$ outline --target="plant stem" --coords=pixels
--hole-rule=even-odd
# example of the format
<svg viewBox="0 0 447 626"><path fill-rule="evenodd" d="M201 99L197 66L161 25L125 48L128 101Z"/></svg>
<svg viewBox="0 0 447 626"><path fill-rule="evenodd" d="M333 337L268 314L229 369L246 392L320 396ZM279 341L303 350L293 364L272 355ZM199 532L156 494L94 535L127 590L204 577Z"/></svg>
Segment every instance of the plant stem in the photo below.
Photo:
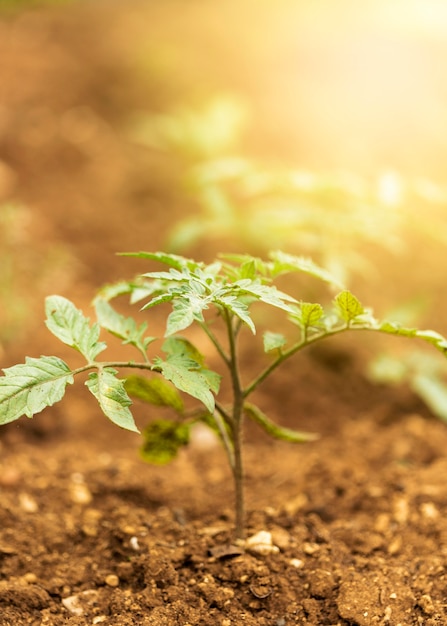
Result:
<svg viewBox="0 0 447 626"><path fill-rule="evenodd" d="M279 365L305 347L318 341L334 335L339 334L348 330L372 330L367 327L352 327L345 325L344 326L308 337L307 334L299 341L291 346L288 350L282 351L277 358L266 367L242 392L244 398L248 397Z"/></svg>
<svg viewBox="0 0 447 626"><path fill-rule="evenodd" d="M233 318L228 311L225 311L225 316L229 341L230 355L230 361L229 366L232 380L233 398L232 435L233 445L233 463L231 466L233 477L235 493L235 539L243 540L245 532L245 510L244 487L244 477L242 445L243 405L244 397L240 379L236 340L240 325L234 326L233 322Z"/></svg>

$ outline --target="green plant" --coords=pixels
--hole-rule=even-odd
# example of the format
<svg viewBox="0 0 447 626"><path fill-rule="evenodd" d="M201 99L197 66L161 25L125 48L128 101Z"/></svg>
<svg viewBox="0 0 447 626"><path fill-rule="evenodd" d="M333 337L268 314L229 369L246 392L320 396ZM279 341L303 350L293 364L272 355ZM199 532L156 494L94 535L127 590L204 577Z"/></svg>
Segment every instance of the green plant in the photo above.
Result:
<svg viewBox="0 0 447 626"><path fill-rule="evenodd" d="M326 311L321 304L300 301L276 288L274 280L288 273L307 274L340 289L336 279L309 259L278 252L271 253L267 261L245 255L227 256L208 265L175 255L158 252L131 255L165 264L168 271L151 271L134 280L105 287L94 301L97 320L94 324L66 298L51 295L46 301L46 326L56 337L79 352L87 360L83 366L72 368L57 356L28 357L25 363L6 368L0 380L0 423L5 424L25 415L29 417L62 399L67 385L80 375L88 372L86 384L107 417L119 426L134 431L138 431L130 409L132 396L156 405L166 406L173 410L173 419L153 420L144 431L143 454L149 461L166 462L188 441L190 426L199 420L209 425L218 433L226 452L233 476L235 493L235 534L240 540L244 534L244 489L242 428L245 418L252 419L273 436L293 442L304 442L315 439L316 435L284 428L271 421L249 398L262 382L300 350L323 339L349 331L372 331L422 339L446 354L447 340L436 332L404 328L392 323L377 321L352 293L343 289L337 294L330 309ZM281 310L291 323L289 339L283 333L264 331L262 348L271 358L245 383L241 367L239 336L244 327L255 335L256 303ZM161 349L165 356L148 354L156 339L148 335L146 321L140 324L132 317L126 317L111 306L110 301L124 294L130 295L132 303L146 299L143 311L168 303L173 307L166 319L166 334ZM231 398L228 404L221 401L219 391L221 375L207 367L203 356L190 340L181 334L196 323L211 343L231 382ZM142 359L99 361L98 356L108 347L100 338L101 328L136 348ZM180 391L201 402L199 409L186 411ZM122 369L141 370L150 376L131 375L121 380L117 374Z"/></svg>

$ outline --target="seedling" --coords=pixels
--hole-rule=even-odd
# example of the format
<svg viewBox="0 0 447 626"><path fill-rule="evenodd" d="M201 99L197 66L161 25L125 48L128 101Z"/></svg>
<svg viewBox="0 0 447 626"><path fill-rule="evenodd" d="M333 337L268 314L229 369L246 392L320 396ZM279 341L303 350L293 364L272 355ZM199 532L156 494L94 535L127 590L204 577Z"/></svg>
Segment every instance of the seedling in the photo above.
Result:
<svg viewBox="0 0 447 626"><path fill-rule="evenodd" d="M0 381L0 424L6 424L24 415L30 417L63 398L67 384L72 384L75 377L88 373L86 384L107 417L120 427L138 432L131 410L131 397L136 397L155 405L169 407L173 412L173 419L153 420L143 431L143 455L150 461L167 462L188 442L190 427L198 421L204 422L217 432L224 447L234 480L235 500L235 537L242 540L244 534L244 484L242 435L244 419L251 419L272 436L292 442L309 442L317 435L284 428L270 420L249 398L258 387L280 366L306 347L326 338L350 331L372 331L422 339L447 354L447 339L433 331L422 331L376 320L351 292L341 289L326 312L321 304L301 301L277 288L273 282L280 276L289 273L307 274L336 288L342 288L331 275L308 259L277 252L271 253L267 261L245 255L225 257L208 265L173 254L144 252L131 255L166 265L167 270L145 273L136 280L105 287L94 300L97 321L93 323L67 299L58 295L46 298L46 326L59 340L78 351L86 360L86 364L73 369L58 356L28 357L24 363L4 369ZM248 382L244 381L241 369L239 337L243 328L255 335L255 304L260 304L281 311L291 324L289 340L283 333L264 331L262 348L271 358ZM153 349L157 339L147 334L147 322L140 324L132 317L126 317L111 306L110 301L124 294L130 295L132 303L144 301L143 312L168 303L171 309L166 318L166 331L160 354ZM231 382L232 398L227 405L219 397L221 375L207 367L203 356L190 340L180 334L194 324L198 325L213 346ZM139 361L97 360L107 345L100 338L101 328L134 347L141 357ZM201 402L197 410L187 410L183 404L183 393ZM145 374L118 378L120 370L139 370Z"/></svg>

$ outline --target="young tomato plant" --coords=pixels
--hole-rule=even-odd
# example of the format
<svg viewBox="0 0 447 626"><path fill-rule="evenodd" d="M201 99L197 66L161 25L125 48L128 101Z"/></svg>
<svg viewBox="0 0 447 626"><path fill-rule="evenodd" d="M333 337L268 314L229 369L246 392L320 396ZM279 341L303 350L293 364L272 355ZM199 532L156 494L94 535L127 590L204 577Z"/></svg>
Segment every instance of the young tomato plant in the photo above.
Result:
<svg viewBox="0 0 447 626"><path fill-rule="evenodd" d="M74 369L57 356L28 357L24 363L4 369L0 381L0 424L6 424L24 415L30 417L63 398L67 384L73 383L75 377L88 372L86 384L107 417L118 426L138 432L130 408L132 396L153 404L171 407L174 419L153 420L144 431L143 454L148 461L168 462L188 440L190 426L201 419L217 432L223 444L233 476L235 495L235 533L237 540L244 537L244 483L242 434L244 419L252 419L271 435L292 442L304 442L315 439L316 435L284 428L274 423L249 399L255 389L281 365L302 349L321 340L343 332L364 330L419 338L431 344L443 353L447 353L447 339L433 331L422 331L376 320L351 292L342 289L336 296L330 310L325 311L321 304L301 301L277 289L273 280L286 273L304 273L340 288L328 273L308 259L277 252L271 253L267 261L245 255L225 257L208 265L175 255L158 252L131 255L165 264L166 270L144 274L136 280L105 287L94 300L97 322L92 323L66 298L51 295L46 301L46 326L61 341L81 353L87 363ZM256 303L279 309L292 324L289 343L282 333L266 331L263 336L264 351L271 354L269 362L247 382L242 377L238 340L243 327L255 335L256 330L251 307ZM170 303L172 309L166 318L166 331L161 350L164 356L152 352L155 338L147 335L147 323L138 324L134 318L122 316L109 302L122 294L129 294L132 302L145 301L142 310L146 311L164 303ZM219 400L220 374L207 368L203 356L191 342L179 333L196 323L214 347L231 382L232 398L228 405ZM131 344L142 357L139 361L98 360L99 355L108 347L100 338L101 328L115 335L125 344ZM198 411L185 410L180 391L201 402ZM139 370L147 375L117 376L120 370Z"/></svg>

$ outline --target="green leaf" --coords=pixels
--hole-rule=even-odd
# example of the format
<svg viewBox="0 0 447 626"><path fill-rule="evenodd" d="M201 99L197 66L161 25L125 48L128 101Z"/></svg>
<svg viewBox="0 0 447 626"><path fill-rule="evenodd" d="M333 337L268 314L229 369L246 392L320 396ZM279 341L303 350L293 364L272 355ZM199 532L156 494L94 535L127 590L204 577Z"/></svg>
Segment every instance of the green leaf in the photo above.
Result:
<svg viewBox="0 0 447 626"><path fill-rule="evenodd" d="M313 303L301 302L297 311L290 316L292 320L297 322L303 329L312 328L318 328L322 326L321 321L324 315L323 307L317 303Z"/></svg>
<svg viewBox="0 0 447 626"><path fill-rule="evenodd" d="M182 399L174 386L167 381L161 378L155 377L149 379L134 375L126 378L124 383L126 391L131 397L137 398L142 401L155 406L167 406L171 407L181 414L184 408Z"/></svg>
<svg viewBox="0 0 447 626"><path fill-rule="evenodd" d="M165 361L157 357L154 361L154 369L161 372L165 378L173 383L176 388L200 400L211 413L214 411L214 397L212 392L217 393L219 388L220 378L217 373L208 370L203 367L203 357L199 354L197 357L197 350L186 339L173 337L167 340L163 345L163 349L167 355L167 360Z"/></svg>
<svg viewBox="0 0 447 626"><path fill-rule="evenodd" d="M189 426L185 424L172 422L167 420L156 420L148 425L142 432L144 442L140 450L142 458L147 462L154 464L163 465L168 463L175 458L180 448L189 444Z"/></svg>
<svg viewBox="0 0 447 626"><path fill-rule="evenodd" d="M247 415L260 426L270 435L278 439L294 443L305 443L317 440L320 436L318 434L293 430L288 428L282 427L272 421L256 406L250 403L244 403L244 410Z"/></svg>
<svg viewBox="0 0 447 626"><path fill-rule="evenodd" d="M64 395L67 384L73 384L73 375L67 364L57 357L43 356L39 358L27 358L26 362L3 370L4 376L0 376L0 424L5 424L13 421L24 415L30 418L37 413L59 401Z"/></svg>
<svg viewBox="0 0 447 626"><path fill-rule="evenodd" d="M85 357L88 362L94 361L97 355L106 348L106 344L98 341L100 332L100 327L96 323L90 326L89 319L85 317L81 311L76 308L72 302L63 297L55 295L47 297L45 307L47 317L46 324L49 330L59 339L64 343L77 350Z"/></svg>
<svg viewBox="0 0 447 626"><path fill-rule="evenodd" d="M423 374L418 374L410 379L410 386L424 401L434 414L442 420L447 422L447 385L440 380Z"/></svg>
<svg viewBox="0 0 447 626"><path fill-rule="evenodd" d="M132 414L128 408L132 403L125 390L124 382L116 377L116 370L109 368L105 368L90 374L86 384L92 394L96 397L103 412L113 423L127 430L135 432L139 432L135 424Z"/></svg>
<svg viewBox="0 0 447 626"><path fill-rule="evenodd" d="M157 261L169 266L180 271L186 268L193 270L203 264L198 263L191 259L179 255L162 252L145 252L141 251L136 253L121 253L122 256L129 256Z"/></svg>
<svg viewBox="0 0 447 626"><path fill-rule="evenodd" d="M177 356L183 359L189 359L194 362L197 369L206 379L210 389L216 394L219 392L221 378L220 375L213 371L206 368L204 356L200 352L190 341L183 337L169 337L164 343L162 347L163 351L168 355L168 359Z"/></svg>
<svg viewBox="0 0 447 626"><path fill-rule="evenodd" d="M101 327L121 339L125 343L131 344L144 353L145 353L149 344L156 339L152 337L144 337L148 325L144 323L138 326L133 318L127 318L115 311L107 301L98 298L95 302L95 308L98 321Z"/></svg>
<svg viewBox="0 0 447 626"><path fill-rule="evenodd" d="M357 298L348 290L344 290L336 296L335 303L340 315L348 324L354 320L359 316L365 313L365 309Z"/></svg>
<svg viewBox="0 0 447 626"><path fill-rule="evenodd" d="M250 316L248 306L235 295L227 294L229 295L219 295L214 296L214 302L220 307L227 310L249 327L253 334L257 332L253 321Z"/></svg>
<svg viewBox="0 0 447 626"><path fill-rule="evenodd" d="M172 357L167 361L157 358L154 361L154 366L160 370L165 378L173 383L177 389L184 392L201 401L211 413L214 409L214 397L210 390L210 385L207 379L201 372L194 369L196 365L193 361L179 357Z"/></svg>
<svg viewBox="0 0 447 626"><path fill-rule="evenodd" d="M245 280L234 283L234 286L244 294L252 296L256 299L275 307L290 312L292 309L288 303L296 303L297 301L292 297L278 290L275 286L262 284L258 281Z"/></svg>
<svg viewBox="0 0 447 626"><path fill-rule="evenodd" d="M447 353L447 338L435 331L431 330L420 330L412 328L406 328L391 322L385 321L378 326L378 330L386 333L413 338L417 338L431 344L441 352L446 355Z"/></svg>
<svg viewBox="0 0 447 626"><path fill-rule="evenodd" d="M263 336L264 351L267 352L278 349L282 348L286 343L286 339L283 334L266 331Z"/></svg>
<svg viewBox="0 0 447 626"><path fill-rule="evenodd" d="M200 311L194 310L194 306L189 299L179 299L174 302L172 311L168 317L165 336L169 336L186 329L193 323L195 319L203 320L203 316Z"/></svg>
<svg viewBox="0 0 447 626"><path fill-rule="evenodd" d="M243 262L240 268L240 275L239 273L241 279L247 279L254 280L256 276L257 272L255 259L251 258Z"/></svg>
<svg viewBox="0 0 447 626"><path fill-rule="evenodd" d="M101 287L97 294L97 299L101 299L109 301L123 295L131 294L136 284L128 281L119 281L119 282L108 284Z"/></svg>
<svg viewBox="0 0 447 626"><path fill-rule="evenodd" d="M306 257L300 257L288 254L281 251L273 251L269 255L273 262L271 269L272 276L277 276L284 273L293 272L298 272L307 274L319 279L336 287L341 288L343 287L339 280L328 271L319 266L310 259Z"/></svg>
<svg viewBox="0 0 447 626"><path fill-rule="evenodd" d="M175 356L186 357L195 362L197 366L204 367L204 357L200 351L187 339L183 337L170 337L164 341L162 348L165 353L169 356Z"/></svg>

